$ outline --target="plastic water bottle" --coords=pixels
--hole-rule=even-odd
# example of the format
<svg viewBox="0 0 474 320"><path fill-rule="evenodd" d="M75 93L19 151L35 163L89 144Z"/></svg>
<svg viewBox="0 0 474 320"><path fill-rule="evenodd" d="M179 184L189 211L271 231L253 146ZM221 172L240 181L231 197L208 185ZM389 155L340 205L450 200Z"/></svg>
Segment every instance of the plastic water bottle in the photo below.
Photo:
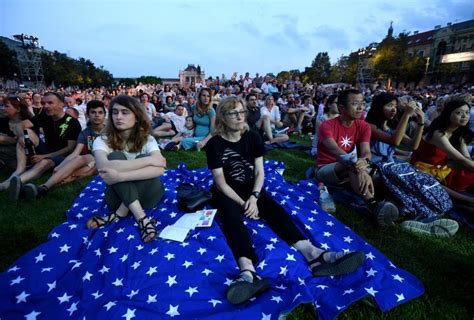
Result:
<svg viewBox="0 0 474 320"><path fill-rule="evenodd" d="M329 213L333 213L336 212L336 207L333 199L323 182L320 182L318 186L319 192L319 200L318 202L321 208L325 211Z"/></svg>

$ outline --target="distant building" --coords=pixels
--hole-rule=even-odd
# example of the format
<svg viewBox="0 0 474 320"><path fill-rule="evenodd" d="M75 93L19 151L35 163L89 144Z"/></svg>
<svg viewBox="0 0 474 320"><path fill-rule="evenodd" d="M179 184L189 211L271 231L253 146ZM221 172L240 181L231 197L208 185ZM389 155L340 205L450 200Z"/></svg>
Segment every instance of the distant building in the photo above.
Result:
<svg viewBox="0 0 474 320"><path fill-rule="evenodd" d="M161 78L163 86L164 85L169 85L171 86L176 85L180 85L180 79L178 78Z"/></svg>
<svg viewBox="0 0 474 320"><path fill-rule="evenodd" d="M180 70L179 73L179 82L180 86L187 86L198 83L204 81L205 77L205 73L201 69L199 65L197 67L192 64L188 64L188 65L184 70Z"/></svg>
<svg viewBox="0 0 474 320"><path fill-rule="evenodd" d="M454 24L448 22L445 27L437 26L432 30L421 33L415 31L413 35L409 36L407 50L410 55L418 55L427 59L427 67L426 72L427 78L427 82L432 84L441 82L462 83L468 80L474 72L474 19Z"/></svg>

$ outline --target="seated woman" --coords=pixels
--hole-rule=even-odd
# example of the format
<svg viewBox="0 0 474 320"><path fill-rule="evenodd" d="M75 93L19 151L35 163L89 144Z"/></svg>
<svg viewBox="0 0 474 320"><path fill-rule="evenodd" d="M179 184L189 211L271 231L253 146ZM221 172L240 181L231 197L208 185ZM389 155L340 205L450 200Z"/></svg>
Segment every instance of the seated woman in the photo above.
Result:
<svg viewBox="0 0 474 320"><path fill-rule="evenodd" d="M281 118L281 114L279 108L275 103L275 98L271 95L267 95L265 99L265 104L260 110L261 118L261 125L259 129L262 131L265 139L265 143L271 144L276 143L280 143L289 140L289 136L285 133L278 131L278 129L282 129L283 125Z"/></svg>
<svg viewBox="0 0 474 320"><path fill-rule="evenodd" d="M364 254L360 252L354 252L346 254L342 252L326 252L315 246L300 232L284 209L263 189L264 179L263 157L264 151L264 145L259 134L248 129L246 122L247 111L243 99L236 97L229 97L222 100L217 108L216 131L215 136L211 138L206 148L208 166L212 171L214 184L211 189L214 204L217 209L223 232L237 262L241 273L228 288L226 294L228 300L233 304L239 304L268 289L270 285L267 280L263 279L257 275L254 267L258 259L253 247L249 231L244 224L244 217L256 220L263 219L269 224L279 237L302 253L311 268L313 276L333 276L353 272L364 262Z"/></svg>
<svg viewBox="0 0 474 320"><path fill-rule="evenodd" d="M150 124L144 108L139 101L131 97L122 95L114 98L111 102L105 134L94 141L93 150L97 168L100 175L107 185L105 192L105 202L112 213L104 217L92 217L87 223L88 228L96 228L125 217L131 212L138 223L142 240L148 242L156 239L155 220L147 217L144 210L155 207L164 194L164 188L159 178L163 173L166 166L166 160L161 154L156 141L150 134Z"/></svg>
<svg viewBox="0 0 474 320"><path fill-rule="evenodd" d="M466 100L462 99L451 99L446 105L438 117L434 119L430 126L428 127L419 147L412 156L411 161L416 167L435 176L445 187L452 199L454 206L471 214L474 214L474 162L468 153L467 146L470 142L469 128L470 106Z"/></svg>
<svg viewBox="0 0 474 320"><path fill-rule="evenodd" d="M6 97L2 100L4 105L3 112L5 116L0 118L0 160L12 168L16 168L11 177L22 173L22 166L18 167L17 164L17 157L18 151L17 140L21 143L23 142L24 130L28 128L32 128L33 124L30 120L31 116L28 105L25 100L17 97ZM5 190L9 185L9 179L0 184L0 190Z"/></svg>
<svg viewBox="0 0 474 320"><path fill-rule="evenodd" d="M210 89L206 88L202 88L198 95L197 102L195 106L192 111L194 123L196 125L194 133L194 137L185 138L181 141L181 145L185 151L195 147L198 151L205 147L207 143L212 136L214 130L216 113L212 105L212 98Z"/></svg>
<svg viewBox="0 0 474 320"><path fill-rule="evenodd" d="M398 104L397 97L389 93L381 93L373 97L371 107L367 115L366 121L371 125L372 132L371 143L372 162L393 162L396 148L402 144L411 151L417 149L421 140L424 126L424 114L422 110L418 108L415 101L404 103L400 102L400 106L404 111L397 125L394 121L397 114L397 108ZM413 115L416 115L418 127L413 138L410 138L406 133L408 122Z"/></svg>
<svg viewBox="0 0 474 320"><path fill-rule="evenodd" d="M380 164L398 161L394 157L396 147L402 144L411 151L417 149L420 143L422 137L424 125L424 114L421 108L418 107L415 101L397 100L397 97L389 93L381 93L373 97L371 107L367 115L366 121L370 124L372 129L371 146L372 162ZM428 235L439 236L450 236L455 234L459 227L456 221L448 219L441 219L437 216L434 218L417 211L410 213L409 217L420 221L405 220L400 226L408 231L424 233ZM405 133L409 122L414 114L416 118L417 128L412 139ZM393 198L385 186L380 178L376 176L373 182L379 190L384 190L385 197ZM403 112L397 125L394 121L396 117L398 108L402 108ZM432 226L443 226L441 230ZM412 196L409 192L406 196ZM395 129L392 128L396 125Z"/></svg>
<svg viewBox="0 0 474 320"><path fill-rule="evenodd" d="M318 117L318 116L315 117L314 134L312 140L312 144L311 155L315 156L317 152L318 136L318 132L320 124L325 121L332 119L339 116L337 94L333 94L328 96L325 102L322 115Z"/></svg>

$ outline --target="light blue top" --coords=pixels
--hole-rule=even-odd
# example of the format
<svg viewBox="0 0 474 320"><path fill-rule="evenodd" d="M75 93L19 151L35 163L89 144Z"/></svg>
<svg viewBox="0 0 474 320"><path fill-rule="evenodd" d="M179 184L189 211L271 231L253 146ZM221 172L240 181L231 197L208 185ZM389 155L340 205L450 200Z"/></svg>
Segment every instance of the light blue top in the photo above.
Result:
<svg viewBox="0 0 474 320"><path fill-rule="evenodd" d="M395 161L393 157L395 153L396 147L393 145L377 140L371 140L371 147L372 161L377 162L393 162ZM387 134L391 135L395 134L393 129L389 129L387 130L382 130Z"/></svg>

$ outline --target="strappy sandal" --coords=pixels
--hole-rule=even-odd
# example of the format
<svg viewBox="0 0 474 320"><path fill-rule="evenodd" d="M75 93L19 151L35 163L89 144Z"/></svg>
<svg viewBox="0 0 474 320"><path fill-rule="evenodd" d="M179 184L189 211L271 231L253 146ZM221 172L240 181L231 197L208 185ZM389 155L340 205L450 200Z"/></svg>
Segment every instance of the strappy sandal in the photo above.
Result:
<svg viewBox="0 0 474 320"><path fill-rule="evenodd" d="M87 228L91 229L95 229L101 227L110 223L115 222L124 217L118 215L116 212L113 212L106 216L94 216L87 221ZM95 227L94 225L95 222Z"/></svg>
<svg viewBox="0 0 474 320"><path fill-rule="evenodd" d="M245 302L270 288L268 280L260 278L255 272L247 269L243 269L240 273L239 277L232 282L228 288L226 294L228 301L233 304L240 304ZM252 282L248 282L242 277L242 273L247 271L250 272L252 276Z"/></svg>
<svg viewBox="0 0 474 320"><path fill-rule="evenodd" d="M308 262L309 266L315 263L320 263L311 269L313 277L322 276L335 276L350 273L354 271L361 266L364 262L365 258L365 254L361 251L352 252L345 255L337 259L333 262L328 262L324 260L324 254L328 252L324 251L316 258Z"/></svg>
<svg viewBox="0 0 474 320"><path fill-rule="evenodd" d="M141 236L142 241L146 243L150 242L156 239L157 235L156 226L156 221L154 218L150 218L146 223L144 222L147 217L145 216L137 221Z"/></svg>

